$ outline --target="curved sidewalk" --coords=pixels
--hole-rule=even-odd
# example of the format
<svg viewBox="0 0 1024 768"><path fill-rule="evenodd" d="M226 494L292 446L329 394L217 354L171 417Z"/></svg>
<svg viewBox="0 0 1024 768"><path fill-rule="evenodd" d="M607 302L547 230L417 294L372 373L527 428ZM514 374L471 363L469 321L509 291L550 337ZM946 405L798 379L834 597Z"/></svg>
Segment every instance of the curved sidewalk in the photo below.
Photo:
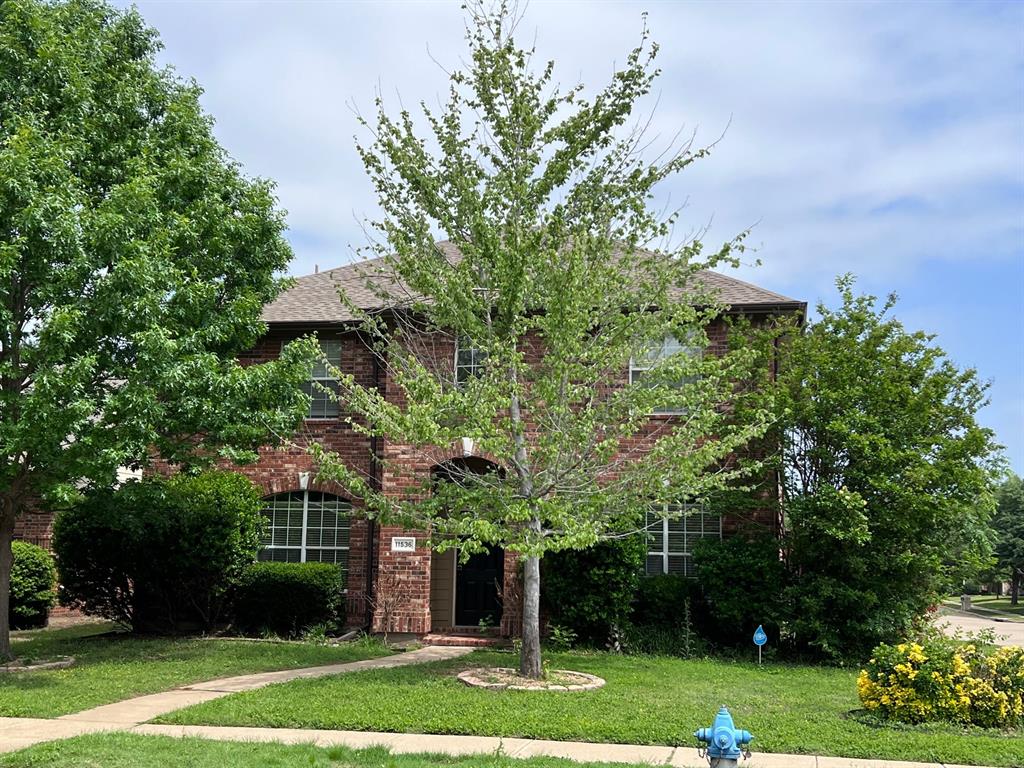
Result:
<svg viewBox="0 0 1024 768"><path fill-rule="evenodd" d="M1014 619L992 618L973 613L967 613L944 606L942 616L937 620L936 625L948 633L957 631L976 632L982 630L991 630L996 634L996 645L1024 645L1024 622Z"/></svg>
<svg viewBox="0 0 1024 768"><path fill-rule="evenodd" d="M384 669L456 658L471 652L473 648L428 646L420 649L385 657L313 667L242 675L195 683L167 691L132 698L52 719L28 718L0 718L0 753L17 750L37 743L101 731L126 730L159 716L179 709L239 692L257 689L273 684L299 679L350 673L371 669Z"/></svg>

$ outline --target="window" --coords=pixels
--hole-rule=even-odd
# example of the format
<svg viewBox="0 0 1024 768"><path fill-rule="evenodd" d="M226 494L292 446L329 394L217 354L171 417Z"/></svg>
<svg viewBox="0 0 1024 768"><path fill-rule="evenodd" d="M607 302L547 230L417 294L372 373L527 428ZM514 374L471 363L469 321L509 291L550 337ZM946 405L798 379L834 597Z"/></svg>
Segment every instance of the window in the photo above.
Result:
<svg viewBox="0 0 1024 768"><path fill-rule="evenodd" d="M653 343L632 357L629 366L629 385L638 384L642 386L655 386L651 384L645 384L643 380L646 373L657 365L661 360L680 353L685 353L698 361L702 356L702 349L697 346L684 344L673 336L668 335L659 343ZM686 412L682 408L654 408L654 414L681 414ZM673 386L679 388L694 381L698 378L690 376L683 378Z"/></svg>
<svg viewBox="0 0 1024 768"><path fill-rule="evenodd" d="M695 576L691 555L694 542L704 538L720 539L722 535L722 521L720 515L707 512L697 505L668 505L662 508L648 511L645 532L648 543L646 575L673 574L688 577ZM679 517L664 517L670 513L679 513Z"/></svg>
<svg viewBox="0 0 1024 768"><path fill-rule="evenodd" d="M268 522L258 559L262 561L291 562L324 562L333 563L347 569L350 538L351 504L336 495L313 491L294 491L265 498L263 513Z"/></svg>
<svg viewBox="0 0 1024 768"><path fill-rule="evenodd" d="M455 366L455 375L456 385L460 387L473 378L481 375L487 357L486 352L473 347L469 339L463 337L458 340L456 347Z"/></svg>
<svg viewBox="0 0 1024 768"><path fill-rule="evenodd" d="M336 418L339 412L337 399L322 389L322 386L337 392L337 381L331 374L324 362L320 361L314 365L309 381L303 385L303 390L311 399L308 418L315 419ZM330 364L336 368L340 368L341 346L341 340L321 340L320 345L323 355Z"/></svg>

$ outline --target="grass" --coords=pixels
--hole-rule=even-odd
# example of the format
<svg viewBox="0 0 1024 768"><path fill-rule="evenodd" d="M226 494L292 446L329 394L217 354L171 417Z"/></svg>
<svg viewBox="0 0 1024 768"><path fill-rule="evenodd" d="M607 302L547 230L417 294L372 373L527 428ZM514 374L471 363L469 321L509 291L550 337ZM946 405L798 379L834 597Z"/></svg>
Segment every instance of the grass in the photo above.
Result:
<svg viewBox="0 0 1024 768"><path fill-rule="evenodd" d="M629 768L621 764L576 763L555 758L536 758L521 760L498 755L464 756L459 757L422 754L393 755L383 748L356 750L341 747L327 748L299 745L262 744L247 742L224 742L131 734L101 734L78 737L67 741L46 743L4 756L0 755L0 768L163 768L169 766L187 766L191 768L340 768L429 768L434 765L449 768Z"/></svg>
<svg viewBox="0 0 1024 768"><path fill-rule="evenodd" d="M606 654L548 654L549 666L593 673L608 680L604 689L582 693L522 691L497 692L470 688L456 680L453 673L468 667L485 665L510 666L508 654L478 652L458 660L313 680L302 680L226 697L164 716L160 722L223 725L315 728L480 735L608 742L678 745L693 744L693 730L709 723L722 703L731 708L738 726L754 733L754 751L800 753L1002 766L1024 766L1024 734L936 725L897 728L878 725L859 714L854 670L794 665L757 665L732 661L629 657Z"/></svg>
<svg viewBox="0 0 1024 768"><path fill-rule="evenodd" d="M166 690L190 683L227 676L358 660L388 654L378 643L357 643L335 646L189 638L142 638L111 631L111 625L91 624L61 629L46 629L18 634L13 647L17 657L41 660L61 655L75 656L76 664L69 669L0 674L0 716L27 717L54 717L144 694Z"/></svg>
<svg viewBox="0 0 1024 768"><path fill-rule="evenodd" d="M973 606L991 609L1013 614L1024 618L1024 600L1021 600L1016 606L1012 605L1009 597L998 597L991 595L979 595L970 597Z"/></svg>

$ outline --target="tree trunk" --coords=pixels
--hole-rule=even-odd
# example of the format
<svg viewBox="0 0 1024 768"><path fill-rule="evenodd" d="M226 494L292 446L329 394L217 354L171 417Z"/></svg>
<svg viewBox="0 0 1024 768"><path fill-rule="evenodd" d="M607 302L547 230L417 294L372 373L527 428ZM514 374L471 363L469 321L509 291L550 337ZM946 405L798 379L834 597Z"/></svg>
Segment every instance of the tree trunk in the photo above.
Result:
<svg viewBox="0 0 1024 768"><path fill-rule="evenodd" d="M1015 569L1011 581L1011 605L1017 606L1019 602L1019 596L1022 572Z"/></svg>
<svg viewBox="0 0 1024 768"><path fill-rule="evenodd" d="M7 661L13 658L10 639L10 584L13 561L12 544L14 529L15 517L13 513L13 506L9 501L5 501L3 506L7 507L0 512L0 662Z"/></svg>
<svg viewBox="0 0 1024 768"><path fill-rule="evenodd" d="M525 557L523 570L524 580L522 625L522 645L520 663L520 674L525 677L539 680L542 676L540 637L540 558L534 555Z"/></svg>

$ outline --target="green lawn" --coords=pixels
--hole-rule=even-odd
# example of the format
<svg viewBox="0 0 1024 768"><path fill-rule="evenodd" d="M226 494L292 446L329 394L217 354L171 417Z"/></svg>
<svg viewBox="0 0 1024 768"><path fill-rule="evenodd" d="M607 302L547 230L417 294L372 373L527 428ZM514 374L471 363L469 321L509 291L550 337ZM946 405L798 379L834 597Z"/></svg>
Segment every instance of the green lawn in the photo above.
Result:
<svg viewBox="0 0 1024 768"><path fill-rule="evenodd" d="M1024 600L1019 601L1018 605L1014 606L1011 603L1009 597L999 597L987 595L971 596L972 605L979 607L991 609L1013 614L1024 617Z"/></svg>
<svg viewBox="0 0 1024 768"><path fill-rule="evenodd" d="M605 654L549 654L550 667L579 669L604 677L608 684L601 690L583 693L547 692L495 692L468 688L454 678L453 672L469 666L514 663L509 654L478 652L454 661L282 684L213 701L164 716L161 722L178 723L443 733L670 745L693 744L693 730L709 723L720 704L730 705L738 726L754 733L754 751L799 753L1024 767L1024 734L937 726L889 728L876 725L857 714L856 671L797 665L757 665L729 661L628 657Z"/></svg>
<svg viewBox="0 0 1024 768"><path fill-rule="evenodd" d="M621 764L576 763L552 758L535 758L522 760L496 755L459 757L419 754L393 755L381 748L354 750L341 747L327 748L234 742L222 742L129 734L104 734L85 736L65 741L48 743L7 755L0 755L0 768L165 768L169 766L186 766L190 768L359 768L428 768L432 766L444 766L448 768L629 768Z"/></svg>
<svg viewBox="0 0 1024 768"><path fill-rule="evenodd" d="M122 633L111 633L110 625L82 625L65 629L20 633L14 644L14 653L21 658L43 659L59 655L73 655L77 663L70 669L9 674L0 674L0 716L31 717L55 717L138 695L166 690L189 683L239 674L319 665L384 655L388 652L379 644L363 642L332 647L293 643L276 643L190 638L141 638Z"/></svg>

